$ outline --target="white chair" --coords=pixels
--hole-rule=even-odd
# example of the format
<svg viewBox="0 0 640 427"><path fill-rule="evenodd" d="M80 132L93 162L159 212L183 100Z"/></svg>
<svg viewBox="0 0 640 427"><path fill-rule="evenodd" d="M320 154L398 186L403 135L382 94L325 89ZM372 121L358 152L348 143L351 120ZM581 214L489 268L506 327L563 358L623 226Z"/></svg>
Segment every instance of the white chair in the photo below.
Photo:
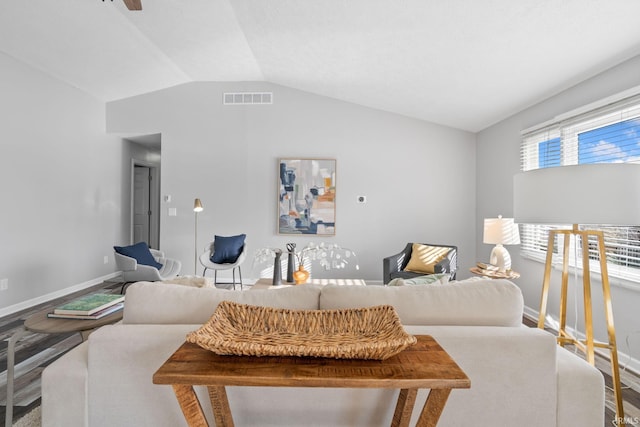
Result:
<svg viewBox="0 0 640 427"><path fill-rule="evenodd" d="M235 262L218 264L210 260L215 248L214 242L209 243L199 258L200 263L204 266L203 275L204 277L208 268L214 270L214 285L217 285L217 272L220 270L232 270L233 289L236 290L236 285L235 270L238 270L240 288L243 288L241 272L241 268L240 266L246 258L247 254L247 243L245 242L242 251Z"/></svg>
<svg viewBox="0 0 640 427"><path fill-rule="evenodd" d="M170 279L175 277L180 273L181 267L181 262L177 260L165 258L164 252L153 249L149 249L155 260L163 266L159 269L148 265L139 264L136 259L119 253L115 251L115 262L118 269L122 271L123 275L124 284L121 292L123 292L126 284L139 281L160 281Z"/></svg>

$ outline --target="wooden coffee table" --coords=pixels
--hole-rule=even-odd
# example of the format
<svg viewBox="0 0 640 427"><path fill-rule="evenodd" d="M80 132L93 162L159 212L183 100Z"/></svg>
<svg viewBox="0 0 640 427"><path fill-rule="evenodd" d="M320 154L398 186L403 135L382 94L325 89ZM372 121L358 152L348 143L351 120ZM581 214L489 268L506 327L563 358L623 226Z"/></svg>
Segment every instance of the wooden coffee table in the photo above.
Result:
<svg viewBox="0 0 640 427"><path fill-rule="evenodd" d="M417 336L418 342L397 355L382 361L277 357L221 356L190 343L185 343L153 374L153 383L172 386L189 426L209 426L193 388L194 385L207 386L217 426L233 426L233 419L224 386L314 387L357 388L390 388L401 389L391 426L403 427L409 425L419 388L431 389L416 426L422 427L435 427L453 388L470 388L470 379L431 336Z"/></svg>

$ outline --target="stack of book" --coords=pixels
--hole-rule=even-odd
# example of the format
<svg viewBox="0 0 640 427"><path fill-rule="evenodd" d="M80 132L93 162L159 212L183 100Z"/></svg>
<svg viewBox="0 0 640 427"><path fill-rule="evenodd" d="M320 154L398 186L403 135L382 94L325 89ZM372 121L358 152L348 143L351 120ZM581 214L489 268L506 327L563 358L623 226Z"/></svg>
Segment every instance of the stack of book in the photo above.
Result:
<svg viewBox="0 0 640 427"><path fill-rule="evenodd" d="M476 265L477 271L478 269L481 274L489 275L489 276L493 275L497 275L499 272L499 268L498 266L486 263L478 262Z"/></svg>
<svg viewBox="0 0 640 427"><path fill-rule="evenodd" d="M81 297L55 308L53 312L48 314L48 317L55 318L96 320L123 309L125 296L118 294L89 294Z"/></svg>

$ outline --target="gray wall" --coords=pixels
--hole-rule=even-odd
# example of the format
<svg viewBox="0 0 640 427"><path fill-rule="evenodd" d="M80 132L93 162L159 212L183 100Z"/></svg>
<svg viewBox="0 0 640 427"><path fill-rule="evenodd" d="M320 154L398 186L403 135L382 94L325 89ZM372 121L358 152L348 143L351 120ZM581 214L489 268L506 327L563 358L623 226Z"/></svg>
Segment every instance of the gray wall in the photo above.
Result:
<svg viewBox="0 0 640 427"><path fill-rule="evenodd" d="M480 260L488 260L491 246L482 244L482 218L498 215L513 216L513 177L519 170L520 131L553 118L558 115L640 85L640 57L636 57L523 111L477 134L477 220L476 251ZM635 360L631 362L636 370L640 368L637 364L640 357L640 326L637 321L637 308L640 304L640 284L631 284L636 290L630 290L626 282L614 280L612 291L614 318L620 352L631 354ZM539 309L541 287L544 271L544 264L520 257L518 247L509 247L514 269L522 273L521 278L516 281L523 291L528 312L536 316ZM592 285L594 300L594 326L596 338L606 341L606 332L603 314L602 295L599 281L593 281ZM577 323L579 331L584 331L583 320L582 299L578 297L578 318L574 314L573 282L571 278L568 325L573 326ZM552 285L550 296L549 311L557 317L559 301L559 290ZM555 270L553 280L555 285L559 285L559 274ZM630 347L625 343L628 337Z"/></svg>
<svg viewBox="0 0 640 427"><path fill-rule="evenodd" d="M247 233L252 254L260 247L282 247L290 240L303 247L310 241L338 243L357 252L361 271L314 271L314 277L336 276L381 280L383 257L397 252L409 241L456 244L460 247L462 277L475 260L475 138L473 134L359 106L271 84L251 83L193 83L107 104L107 132L162 133L162 195L171 195L173 201L162 204L160 246L168 255L183 260L184 274L194 274L194 226L193 199L199 197L205 208L199 216L198 253L214 236ZM337 159L337 233L335 237L276 236L277 159L281 157L328 157ZM222 94L226 91L274 91L274 105L222 106ZM253 255L244 264L244 278L259 277L262 265L252 266ZM356 204L357 195L367 195L367 204ZM178 216L168 217L168 207L177 208Z"/></svg>
<svg viewBox="0 0 640 427"><path fill-rule="evenodd" d="M0 53L0 192L2 196L0 219L0 279L9 279L9 289L0 292L0 315L5 314L3 308L12 306L14 310L59 295L100 280L114 271L111 245L126 236L122 223L122 208L123 145L121 139L105 134L105 104L8 56ZM103 263L103 256L108 256L108 265Z"/></svg>

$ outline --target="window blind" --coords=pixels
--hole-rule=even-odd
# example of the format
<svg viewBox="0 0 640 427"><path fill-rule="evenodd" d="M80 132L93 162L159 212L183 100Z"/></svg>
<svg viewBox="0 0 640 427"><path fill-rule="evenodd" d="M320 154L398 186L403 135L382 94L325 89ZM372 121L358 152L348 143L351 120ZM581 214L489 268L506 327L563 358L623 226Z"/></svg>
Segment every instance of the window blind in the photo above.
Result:
<svg viewBox="0 0 640 427"><path fill-rule="evenodd" d="M558 120L554 120L522 133L521 156L521 170L525 171L543 168L595 163L640 163L640 95L634 95L621 100L573 115L567 115ZM640 227L620 227L589 225L588 229L602 229L605 236L605 248L609 275L640 283ZM524 256L544 261L547 250L549 230L558 227L567 228L567 225L520 224L521 250ZM595 262L590 267L595 271L599 271L597 245L595 241L589 243L589 258ZM553 252L554 256L562 252L562 239L555 239ZM579 242L577 248L570 248L571 253L577 252L580 260L582 247Z"/></svg>

